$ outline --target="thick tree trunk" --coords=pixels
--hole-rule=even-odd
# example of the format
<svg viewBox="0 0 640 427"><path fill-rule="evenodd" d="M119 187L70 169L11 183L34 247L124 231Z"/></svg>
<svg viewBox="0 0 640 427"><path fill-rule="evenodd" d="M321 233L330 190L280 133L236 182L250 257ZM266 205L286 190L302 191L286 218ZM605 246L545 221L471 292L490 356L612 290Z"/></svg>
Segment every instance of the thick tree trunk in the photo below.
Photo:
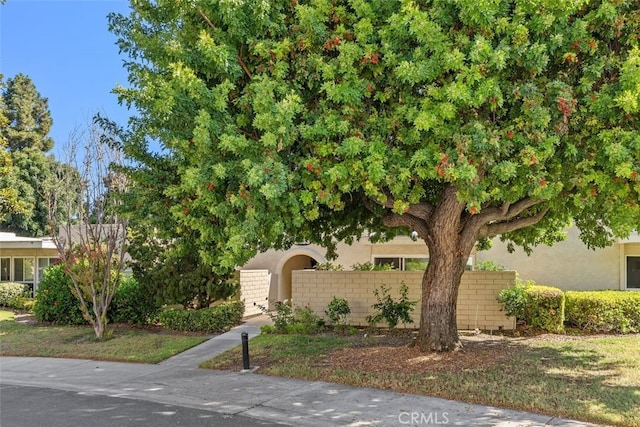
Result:
<svg viewBox="0 0 640 427"><path fill-rule="evenodd" d="M429 249L429 261L422 283L422 310L417 345L423 351L433 351L442 352L459 350L461 346L457 331L456 310L459 285L470 253L477 239L478 226L472 221L462 219L464 204L458 201L455 188L449 187L427 222L425 240Z"/></svg>
<svg viewBox="0 0 640 427"><path fill-rule="evenodd" d="M424 352L433 351L441 352L459 350L461 346L457 331L456 311L458 290L466 259L462 262L456 254L434 254L430 250L430 260L422 282L422 309L419 334L417 340L418 347Z"/></svg>

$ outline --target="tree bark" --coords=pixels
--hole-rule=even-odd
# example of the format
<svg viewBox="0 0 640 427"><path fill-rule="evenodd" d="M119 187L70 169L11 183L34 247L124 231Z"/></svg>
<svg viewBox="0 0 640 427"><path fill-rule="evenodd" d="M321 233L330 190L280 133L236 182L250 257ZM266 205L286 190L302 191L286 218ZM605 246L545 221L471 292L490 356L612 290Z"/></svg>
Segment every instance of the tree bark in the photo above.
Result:
<svg viewBox="0 0 640 427"><path fill-rule="evenodd" d="M426 352L433 351L441 352L458 350L462 347L457 331L457 323L456 318L458 289L466 261L466 256L463 261L456 254L439 254L430 252L429 264L422 280L422 308L419 334L416 343L421 350Z"/></svg>
<svg viewBox="0 0 640 427"><path fill-rule="evenodd" d="M422 308L419 332L416 343L423 352L433 351L442 352L459 350L462 346L458 336L456 318L458 289L468 258L477 239L479 224L468 216L463 216L464 204L458 201L455 187L449 187L444 193L442 199L435 208L430 218L425 218L427 225L424 238L429 249L429 262L422 281Z"/></svg>

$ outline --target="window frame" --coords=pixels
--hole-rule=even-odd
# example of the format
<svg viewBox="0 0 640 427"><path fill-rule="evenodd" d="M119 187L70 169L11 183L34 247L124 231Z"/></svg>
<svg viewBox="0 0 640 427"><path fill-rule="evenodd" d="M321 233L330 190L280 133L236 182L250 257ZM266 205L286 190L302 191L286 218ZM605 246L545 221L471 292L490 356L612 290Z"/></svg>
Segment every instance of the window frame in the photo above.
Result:
<svg viewBox="0 0 640 427"><path fill-rule="evenodd" d="M624 289L629 291L633 291L640 292L640 286L636 287L629 287L629 272L630 266L629 262L630 258L637 258L639 263L640 261L640 254L629 254L625 256L624 275Z"/></svg>

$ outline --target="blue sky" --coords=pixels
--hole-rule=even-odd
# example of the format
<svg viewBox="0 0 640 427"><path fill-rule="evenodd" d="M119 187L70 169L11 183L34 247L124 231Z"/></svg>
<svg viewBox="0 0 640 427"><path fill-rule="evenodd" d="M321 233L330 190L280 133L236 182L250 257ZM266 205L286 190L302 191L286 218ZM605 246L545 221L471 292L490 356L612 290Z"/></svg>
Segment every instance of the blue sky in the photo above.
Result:
<svg viewBox="0 0 640 427"><path fill-rule="evenodd" d="M51 135L55 142L53 153L58 158L62 158L61 152L71 133L77 126L85 126L95 113L99 112L124 126L131 113L123 106L118 105L116 96L110 92L118 84L127 86L127 74L122 64L124 56L119 55L115 35L109 32L106 16L110 12L128 13L128 0L51 0L45 1L23 0L9 0L0 7L0 71L6 79L20 73L30 76L42 97L48 98L53 121Z"/></svg>

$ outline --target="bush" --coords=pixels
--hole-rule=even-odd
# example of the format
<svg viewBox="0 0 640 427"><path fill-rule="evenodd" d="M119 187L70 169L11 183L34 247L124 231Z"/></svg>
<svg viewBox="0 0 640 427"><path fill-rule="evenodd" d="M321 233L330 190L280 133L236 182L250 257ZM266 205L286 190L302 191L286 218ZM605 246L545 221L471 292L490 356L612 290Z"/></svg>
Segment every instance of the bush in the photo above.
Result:
<svg viewBox="0 0 640 427"><path fill-rule="evenodd" d="M328 305L328 307L325 313L329 318L333 324L339 326L347 324L348 315L352 312L351 311L349 304L347 300L343 298L339 298L334 296Z"/></svg>
<svg viewBox="0 0 640 427"><path fill-rule="evenodd" d="M45 271L43 280L39 283L33 308L36 318L42 322L51 322L57 324L65 325L84 324L88 323L83 317L78 301L71 290L72 282L70 278L63 270L63 265L59 264L48 267Z"/></svg>
<svg viewBox="0 0 640 427"><path fill-rule="evenodd" d="M565 316L567 324L576 326L588 332L594 332L635 333L640 332L640 293L624 291L612 291L569 291L565 293Z"/></svg>
<svg viewBox="0 0 640 427"><path fill-rule="evenodd" d="M517 321L525 321L526 295L526 288L536 284L532 281L524 282L518 278L513 288L504 289L500 290L497 299L497 301L503 305L502 311L504 311L508 317L515 317Z"/></svg>
<svg viewBox="0 0 640 427"><path fill-rule="evenodd" d="M0 306L16 309L22 309L25 307L25 303L28 299L27 294L29 290L29 286L21 283L5 282L0 282Z"/></svg>
<svg viewBox="0 0 640 427"><path fill-rule="evenodd" d="M285 332L289 334L302 334L309 335L318 333L324 326L324 321L308 306L303 307L297 307L294 309L293 318L291 324L287 326Z"/></svg>
<svg viewBox="0 0 640 427"><path fill-rule="evenodd" d="M557 333L563 332L564 328L564 320L565 300L564 293L559 289L554 287L535 285L525 287L525 296L526 300L525 313L525 320L532 328Z"/></svg>
<svg viewBox="0 0 640 427"><path fill-rule="evenodd" d="M145 291L136 279L132 277L123 277L121 280L108 311L109 322L114 323L122 323L140 325L152 323L156 320L159 307L152 295Z"/></svg>
<svg viewBox="0 0 640 427"><path fill-rule="evenodd" d="M410 315L418 301L408 301L408 287L403 281L399 290L400 296L399 300L395 300L389 295L390 288L382 284L379 289L374 289L373 292L378 302L371 306L378 312L374 315L367 316L367 320L370 324L374 325L383 320L386 321L390 329L394 329L401 320L403 324L414 323Z"/></svg>
<svg viewBox="0 0 640 427"><path fill-rule="evenodd" d="M245 307L243 301L230 301L214 307L196 310L172 309L163 310L159 312L159 321L165 328L182 331L213 333L220 332L226 332L233 326L241 322L244 312Z"/></svg>
<svg viewBox="0 0 640 427"><path fill-rule="evenodd" d="M325 326L324 320L314 313L309 306L293 308L290 301L276 302L274 311L268 311L264 306L258 306L262 311L272 319L274 325L264 325L268 327L261 328L261 332L265 334L314 334L319 332Z"/></svg>
<svg viewBox="0 0 640 427"><path fill-rule="evenodd" d="M370 262L358 263L351 266L354 271L392 271L396 269L392 263L374 265L373 263Z"/></svg>
<svg viewBox="0 0 640 427"><path fill-rule="evenodd" d="M504 271L505 267L501 265L492 260L479 260L481 261L477 261L475 266L475 270L480 271Z"/></svg>

